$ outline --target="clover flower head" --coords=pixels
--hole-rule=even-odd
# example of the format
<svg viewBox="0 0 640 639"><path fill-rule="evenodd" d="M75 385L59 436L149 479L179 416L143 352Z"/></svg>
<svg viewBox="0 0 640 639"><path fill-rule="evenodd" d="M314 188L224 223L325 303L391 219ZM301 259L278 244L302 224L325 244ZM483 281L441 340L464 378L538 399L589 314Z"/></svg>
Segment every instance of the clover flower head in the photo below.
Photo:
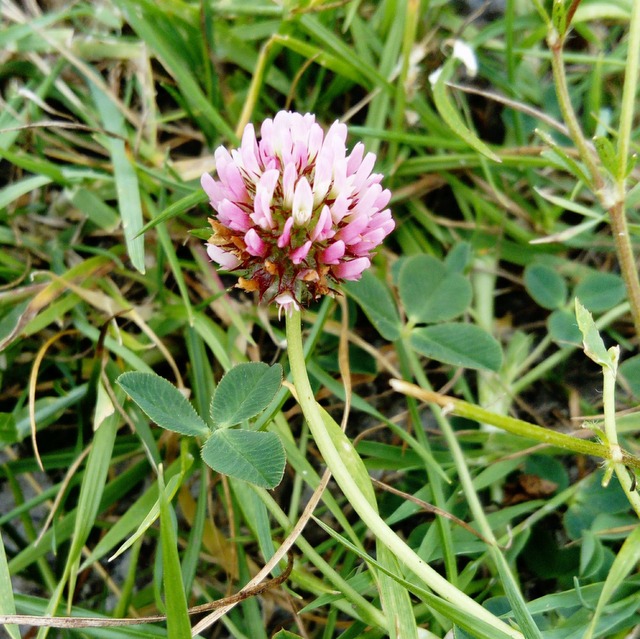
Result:
<svg viewBox="0 0 640 639"><path fill-rule="evenodd" d="M280 310L289 313L325 294L332 294L342 280L357 280L369 265L372 252L395 227L388 205L391 192L381 187L382 174L371 173L376 159L373 153L364 154L364 144L358 143L348 155L346 147L347 126L336 121L325 134L313 115L282 111L262 123L259 142L252 124L245 126L240 147L230 152L220 146L215 152L217 179L205 173L200 181L216 214L209 220L213 233L206 244L209 257L222 268L240 274L238 286L248 291L258 291L261 300L278 304Z"/></svg>

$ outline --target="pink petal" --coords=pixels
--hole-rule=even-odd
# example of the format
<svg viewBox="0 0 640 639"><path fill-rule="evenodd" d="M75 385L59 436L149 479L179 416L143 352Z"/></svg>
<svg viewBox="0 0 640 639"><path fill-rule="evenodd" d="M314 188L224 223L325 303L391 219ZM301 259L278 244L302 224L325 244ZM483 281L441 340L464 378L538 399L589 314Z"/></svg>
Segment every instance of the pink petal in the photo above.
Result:
<svg viewBox="0 0 640 639"><path fill-rule="evenodd" d="M298 177L298 171L296 165L292 163L288 163L284 167L282 183L283 185L283 204L286 209L292 208L295 189L295 184Z"/></svg>
<svg viewBox="0 0 640 639"><path fill-rule="evenodd" d="M201 176L201 185L206 194L208 195L211 205L217 210L219 203L224 197L225 192L223 186L218 182L209 174L206 173Z"/></svg>
<svg viewBox="0 0 640 639"><path fill-rule="evenodd" d="M359 216L344 227L336 234L336 238L344 241L347 246L359 240L361 234L367 226L369 220L364 216Z"/></svg>
<svg viewBox="0 0 640 639"><path fill-rule="evenodd" d="M321 153L316 162L313 183L314 206L318 206L321 201L327 194L330 188L333 176L333 167L332 158L326 154Z"/></svg>
<svg viewBox="0 0 640 639"><path fill-rule="evenodd" d="M257 177L260 173L260 170L258 162L258 146L253 125L249 123L245 127L242 138L240 153L245 170Z"/></svg>
<svg viewBox="0 0 640 639"><path fill-rule="evenodd" d="M319 216L310 238L313 241L322 241L326 239L331 235L332 227L331 211L327 205L325 205L322 210Z"/></svg>
<svg viewBox="0 0 640 639"><path fill-rule="evenodd" d="M368 217L375 211L374 204L376 200L381 196L382 188L378 183L361 192L360 197L351 211L355 215L363 215Z"/></svg>
<svg viewBox="0 0 640 639"><path fill-rule="evenodd" d="M240 260L233 254L225 251L219 247L211 244L207 244L207 253L211 259L219 264L223 268L227 270L233 270L240 264Z"/></svg>
<svg viewBox="0 0 640 639"><path fill-rule="evenodd" d="M337 265L332 267L332 271L335 276L340 279L351 280L355 280L359 279L363 271L369 267L371 263L369 258L361 257L360 258L354 259L347 262L342 262Z"/></svg>
<svg viewBox="0 0 640 639"><path fill-rule="evenodd" d="M238 167L227 150L220 146L215 152L216 170L221 182L229 194L228 197L240 201L247 201L248 196L242 175Z"/></svg>
<svg viewBox="0 0 640 639"><path fill-rule="evenodd" d="M279 306L278 313L278 318L280 321L282 311L284 311L286 315L291 316L294 310L298 311L301 308L291 293L286 292L281 294L277 296L274 300Z"/></svg>
<svg viewBox="0 0 640 639"><path fill-rule="evenodd" d="M371 231L365 234L360 242L349 246L350 253L360 256L369 254L374 249L381 244L384 238L387 234L382 227Z"/></svg>
<svg viewBox="0 0 640 639"><path fill-rule="evenodd" d="M366 180L370 175L375 163L376 157L374 153L367 153L362 162L353 175L353 184L354 188L359 190L365 183Z"/></svg>
<svg viewBox="0 0 640 639"><path fill-rule="evenodd" d="M275 155L275 151L273 143L274 141L273 128L273 120L269 118L264 120L261 126L261 140L259 144L259 150L261 158L273 157Z"/></svg>
<svg viewBox="0 0 640 639"><path fill-rule="evenodd" d="M351 199L345 194L347 193L341 192L337 197L331 207L331 213L334 224L338 224L349 212L349 207L351 204Z"/></svg>
<svg viewBox="0 0 640 639"><path fill-rule="evenodd" d="M384 209L389 202L391 197L391 193L388 189L384 189L377 198L374 203L374 207L380 210Z"/></svg>
<svg viewBox="0 0 640 639"><path fill-rule="evenodd" d="M289 217L286 221L281 234L277 241L277 245L279 248L283 248L288 245L289 245L291 237L291 230L294 222L293 217Z"/></svg>
<svg viewBox="0 0 640 639"><path fill-rule="evenodd" d="M218 219L220 223L233 230L240 231L246 231L253 225L247 213L236 204L225 198L218 206Z"/></svg>
<svg viewBox="0 0 640 639"><path fill-rule="evenodd" d="M297 265L301 263L307 256L312 245L312 241L307 241L301 246L296 249L290 253L290 258L293 264Z"/></svg>
<svg viewBox="0 0 640 639"><path fill-rule="evenodd" d="M321 126L315 123L311 127L309 132L308 149L308 154L310 159L313 160L316 158L322 145L324 137L324 132Z"/></svg>
<svg viewBox="0 0 640 639"><path fill-rule="evenodd" d="M274 224L271 212L271 204L273 197L274 190L280 174L278 170L273 169L264 172L261 176L257 186L254 202L254 213L251 214L251 219L263 229L270 229L274 228Z"/></svg>
<svg viewBox="0 0 640 639"><path fill-rule="evenodd" d="M254 228L252 228L244 235L244 240L247 248L247 252L256 257L264 257L268 247L260 237Z"/></svg>
<svg viewBox="0 0 640 639"><path fill-rule="evenodd" d="M358 142L354 147L351 153L348 158L346 174L351 175L355 172L360 165L361 164L365 148L364 144L362 142Z"/></svg>
<svg viewBox="0 0 640 639"><path fill-rule="evenodd" d="M293 146L291 160L298 168L299 172L303 172L307 167L309 163L308 146L306 141L296 141Z"/></svg>
<svg viewBox="0 0 640 639"><path fill-rule="evenodd" d="M324 250L320 253L319 258L322 263L327 264L338 264L341 257L342 258L345 252L345 245L343 241L339 240L329 246Z"/></svg>

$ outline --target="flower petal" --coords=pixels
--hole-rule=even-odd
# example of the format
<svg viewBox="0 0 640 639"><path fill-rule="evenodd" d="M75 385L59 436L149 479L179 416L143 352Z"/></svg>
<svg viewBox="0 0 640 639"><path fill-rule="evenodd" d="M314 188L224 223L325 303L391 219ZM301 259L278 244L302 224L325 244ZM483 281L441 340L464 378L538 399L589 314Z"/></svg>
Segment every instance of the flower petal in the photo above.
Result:
<svg viewBox="0 0 640 639"><path fill-rule="evenodd" d="M312 242L309 240L299 247L290 253L290 257L291 261L294 265L300 264L307 256L312 245Z"/></svg>
<svg viewBox="0 0 640 639"><path fill-rule="evenodd" d="M303 177L298 180L295 190L292 209L292 214L295 226L305 226L311 218L313 210L313 196L311 188L307 179Z"/></svg>
<svg viewBox="0 0 640 639"><path fill-rule="evenodd" d="M370 259L365 257L361 257L346 262L342 262L337 265L332 267L332 272L337 278L347 280L355 280L359 279L363 271L367 269L371 264Z"/></svg>
<svg viewBox="0 0 640 639"><path fill-rule="evenodd" d="M211 244L207 244L207 252L210 258L217 263L223 268L227 270L233 270L240 264L240 260L232 253L225 251L219 247Z"/></svg>
<svg viewBox="0 0 640 639"><path fill-rule="evenodd" d="M340 258L342 258L345 252L345 245L343 241L339 240L330 245L319 254L319 261L325 264L335 265L339 263Z"/></svg>
<svg viewBox="0 0 640 639"><path fill-rule="evenodd" d="M268 248L267 246L260 237L254 228L252 228L245 234L244 239L247 250L250 254L256 257L264 257Z"/></svg>

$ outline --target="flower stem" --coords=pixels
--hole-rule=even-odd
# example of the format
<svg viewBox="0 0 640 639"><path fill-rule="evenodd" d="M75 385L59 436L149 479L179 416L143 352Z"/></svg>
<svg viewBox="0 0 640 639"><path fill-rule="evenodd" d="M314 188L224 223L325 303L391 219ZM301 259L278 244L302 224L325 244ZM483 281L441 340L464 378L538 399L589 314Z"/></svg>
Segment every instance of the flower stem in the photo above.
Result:
<svg viewBox="0 0 640 639"><path fill-rule="evenodd" d="M454 586L432 568L391 530L378 513L372 495L371 484L367 487L355 478L354 468L346 465L345 460L355 460L362 464L349 439L316 402L308 377L303 352L300 311L295 310L287 315L286 329L289 361L297 398L316 444L335 480L350 503L361 519L381 543L430 588L448 602L494 628L499 635L517 639L523 639L522 633L506 624Z"/></svg>

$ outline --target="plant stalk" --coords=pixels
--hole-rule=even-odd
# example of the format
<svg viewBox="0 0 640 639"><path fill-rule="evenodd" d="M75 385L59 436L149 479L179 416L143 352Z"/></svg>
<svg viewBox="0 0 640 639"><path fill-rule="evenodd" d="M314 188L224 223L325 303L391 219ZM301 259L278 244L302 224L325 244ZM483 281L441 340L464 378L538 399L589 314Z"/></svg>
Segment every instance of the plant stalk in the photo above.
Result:
<svg viewBox="0 0 640 639"><path fill-rule="evenodd" d="M316 444L335 480L350 503L361 519L381 543L430 588L449 603L468 612L493 627L501 634L516 639L524 639L522 633L506 624L465 594L452 585L432 568L400 538L393 531L382 519L352 475L349 468L345 465L342 455L353 455L355 451L344 433L339 445L343 450L339 453L333 438L337 432L342 433L337 424L331 435L325 422L326 416L316 401L308 377L303 352L300 311L294 310L286 319L286 329L289 361L297 398Z"/></svg>
<svg viewBox="0 0 640 639"><path fill-rule="evenodd" d="M603 366L603 393L604 427L611 453L610 459L619 481L628 499L636 513L640 518L640 496L635 487L624 460L624 454L618 442L615 414L615 388L617 361L614 366Z"/></svg>
<svg viewBox="0 0 640 639"><path fill-rule="evenodd" d="M584 440L521 420L515 418L494 413L462 400L427 390L403 380L393 379L389 382L393 388L399 392L415 397L423 401L436 403L453 414L474 420L479 423L488 423L508 432L542 443L572 451L575 453L589 455L608 460L612 459L611 449L606 445ZM640 459L621 449L621 461L626 466L640 470Z"/></svg>

